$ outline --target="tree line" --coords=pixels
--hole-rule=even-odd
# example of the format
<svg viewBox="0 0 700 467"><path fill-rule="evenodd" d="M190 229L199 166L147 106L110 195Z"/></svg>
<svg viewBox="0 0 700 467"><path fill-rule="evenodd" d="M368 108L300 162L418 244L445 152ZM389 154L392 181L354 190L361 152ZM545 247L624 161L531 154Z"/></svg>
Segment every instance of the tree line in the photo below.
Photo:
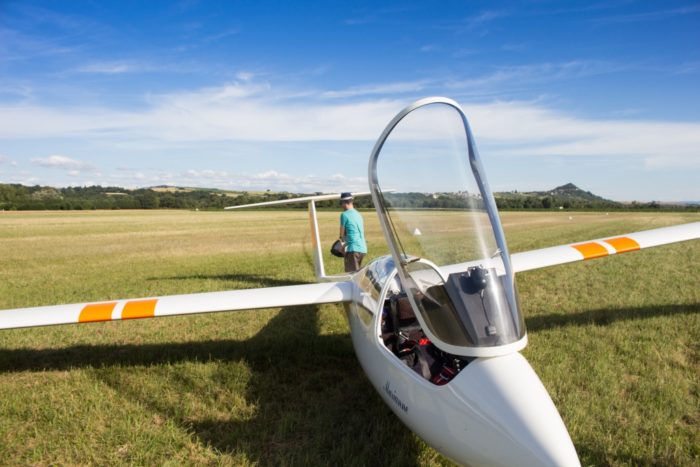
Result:
<svg viewBox="0 0 700 467"><path fill-rule="evenodd" d="M97 186L56 188L44 186L27 186L16 184L0 184L0 210L70 210L119 209L186 209L217 210L230 206L293 198L301 195L283 192L239 192L204 189L144 188L131 190L118 187L105 187ZM620 203L604 199L576 189L560 194L541 195L537 193L525 194L495 193L497 208L505 210L602 210L609 211L632 210L667 211L700 211L700 205L673 205L656 202L644 202ZM403 209L461 209L471 206L480 206L481 199L464 193L409 193L393 194L387 193L386 202L393 207ZM357 197L353 204L360 209L374 209L371 197ZM338 201L332 200L316 202L319 209L338 209ZM306 203L284 205L284 209L295 208L306 209Z"/></svg>
<svg viewBox="0 0 700 467"><path fill-rule="evenodd" d="M27 186L15 184L0 184L0 209L7 210L75 210L118 209L221 209L229 205L240 204L279 199L292 196L287 194L269 193L251 195L246 192L226 192L215 190L184 189L180 190L156 190L148 188L130 190L118 187L103 187L99 186L56 188L41 186Z"/></svg>

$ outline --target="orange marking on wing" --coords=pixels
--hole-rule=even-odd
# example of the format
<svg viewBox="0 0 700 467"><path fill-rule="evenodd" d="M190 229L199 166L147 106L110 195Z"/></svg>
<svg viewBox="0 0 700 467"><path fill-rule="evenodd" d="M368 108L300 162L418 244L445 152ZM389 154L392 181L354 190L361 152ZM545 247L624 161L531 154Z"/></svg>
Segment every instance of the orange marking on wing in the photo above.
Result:
<svg viewBox="0 0 700 467"><path fill-rule="evenodd" d="M129 319L148 318L154 316L157 299L149 299L145 300L136 300L127 302L124 307L121 317L123 319Z"/></svg>
<svg viewBox="0 0 700 467"><path fill-rule="evenodd" d="M584 256L584 260L594 259L605 256L609 254L607 249L602 245L598 243L594 242L588 242L590 243L585 243L571 246L579 251Z"/></svg>
<svg viewBox="0 0 700 467"><path fill-rule="evenodd" d="M112 312L117 303L118 302L109 302L107 303L102 303L88 304L83 307L79 316L79 323L93 322L108 321L112 319Z"/></svg>
<svg viewBox="0 0 700 467"><path fill-rule="evenodd" d="M628 237L619 237L610 239L604 241L614 247L617 253L622 253L631 251L635 251L640 249L640 245L634 240Z"/></svg>

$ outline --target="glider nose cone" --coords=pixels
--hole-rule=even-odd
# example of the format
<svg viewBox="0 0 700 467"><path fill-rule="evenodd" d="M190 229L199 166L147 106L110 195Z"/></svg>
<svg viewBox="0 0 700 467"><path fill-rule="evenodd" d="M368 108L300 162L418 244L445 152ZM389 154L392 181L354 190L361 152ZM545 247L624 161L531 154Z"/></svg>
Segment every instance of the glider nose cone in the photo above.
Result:
<svg viewBox="0 0 700 467"><path fill-rule="evenodd" d="M517 352L505 356L490 358L480 358L472 362L451 384L456 396L463 400L472 416L465 420L466 440L473 446L476 441L483 458L467 459L466 463L476 465L561 466L580 466L579 460L567 430L547 391L525 358Z"/></svg>

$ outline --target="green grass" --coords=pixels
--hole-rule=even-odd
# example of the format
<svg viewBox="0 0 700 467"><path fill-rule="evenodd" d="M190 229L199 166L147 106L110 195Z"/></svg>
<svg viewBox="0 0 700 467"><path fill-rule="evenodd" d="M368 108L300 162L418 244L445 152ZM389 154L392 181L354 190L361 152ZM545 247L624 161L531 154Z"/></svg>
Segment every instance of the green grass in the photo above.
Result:
<svg viewBox="0 0 700 467"><path fill-rule="evenodd" d="M0 331L0 460L8 465L94 464L179 465L444 465L449 463L399 423L372 388L355 359L341 306L325 305L174 318ZM517 279L531 343L524 353L540 376L565 421L584 465L697 465L700 461L699 430L700 244L698 240L599 260L522 273ZM127 211L120 212L0 213L0 309L119 298L282 285L313 281L307 217L304 212L241 212ZM698 214L604 213L506 213L502 216L512 252L698 220ZM386 252L374 214L364 213L371 257ZM337 234L337 213L321 212L321 235L328 247ZM326 252L329 273L341 272L341 262Z"/></svg>

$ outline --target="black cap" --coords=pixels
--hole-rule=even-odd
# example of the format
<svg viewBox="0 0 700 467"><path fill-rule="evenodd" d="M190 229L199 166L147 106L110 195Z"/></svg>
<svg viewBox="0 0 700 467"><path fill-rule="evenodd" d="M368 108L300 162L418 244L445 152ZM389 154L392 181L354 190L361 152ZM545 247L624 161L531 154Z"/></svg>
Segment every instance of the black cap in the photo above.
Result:
<svg viewBox="0 0 700 467"><path fill-rule="evenodd" d="M349 192L343 192L340 197L340 201L352 201L353 199L353 197L351 193Z"/></svg>

